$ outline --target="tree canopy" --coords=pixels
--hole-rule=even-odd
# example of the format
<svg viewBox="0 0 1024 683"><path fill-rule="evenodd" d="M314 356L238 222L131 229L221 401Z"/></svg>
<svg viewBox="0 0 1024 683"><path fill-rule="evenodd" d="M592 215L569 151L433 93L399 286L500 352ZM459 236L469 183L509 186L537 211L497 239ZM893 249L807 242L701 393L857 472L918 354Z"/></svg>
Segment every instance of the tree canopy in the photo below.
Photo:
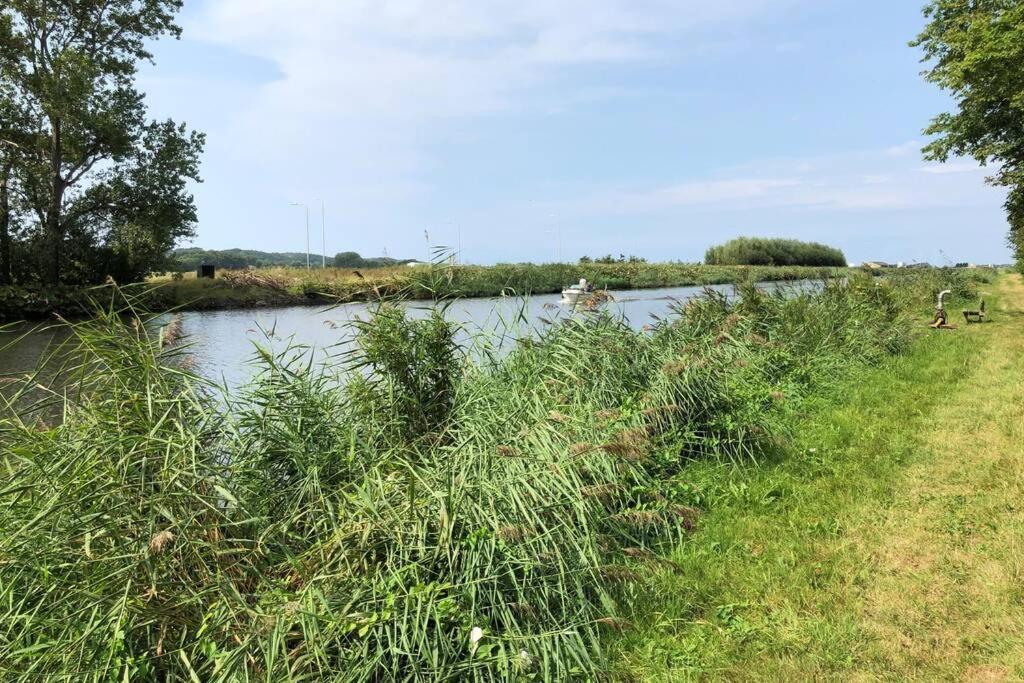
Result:
<svg viewBox="0 0 1024 683"><path fill-rule="evenodd" d="M924 132L937 137L923 149L927 158L943 162L954 156L969 156L984 164L992 164L995 168L989 179L993 184L1007 187L1009 191L1005 206L1010 226L1009 240L1020 267L1024 270L1024 0L933 0L923 10L929 23L912 45L921 47L929 67L925 77L954 96L957 111L938 114Z"/></svg>
<svg viewBox="0 0 1024 683"><path fill-rule="evenodd" d="M705 263L709 265L759 265L843 267L847 265L846 257L841 250L818 243L786 239L753 238L739 237L721 245L708 248L705 257Z"/></svg>
<svg viewBox="0 0 1024 683"><path fill-rule="evenodd" d="M146 46L161 36L181 34L174 20L182 0L6 0L0 14L0 282L89 283L109 276L134 281L159 266L176 240L193 235L197 216L188 181L199 181L199 162L204 136L170 120L161 122L148 120L144 95L134 87L138 62L152 58Z"/></svg>

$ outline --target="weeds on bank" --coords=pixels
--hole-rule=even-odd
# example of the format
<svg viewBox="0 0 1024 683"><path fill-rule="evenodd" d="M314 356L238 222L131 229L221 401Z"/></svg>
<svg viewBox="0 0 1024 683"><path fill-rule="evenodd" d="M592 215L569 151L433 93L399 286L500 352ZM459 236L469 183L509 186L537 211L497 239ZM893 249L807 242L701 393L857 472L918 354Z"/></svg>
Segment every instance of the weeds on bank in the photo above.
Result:
<svg viewBox="0 0 1024 683"><path fill-rule="evenodd" d="M621 617L651 573L664 567L655 550L682 540L698 521L703 499L686 481L686 464L705 457L741 464L770 450L784 437L778 418L807 395L858 366L904 350L912 337L905 310L932 296L930 281L914 292L854 276L847 282L826 282L819 291L765 293L746 285L735 299L712 292L682 305L644 334L601 312L573 318L520 341L508 355L471 360L441 312L413 321L387 302L358 327L348 381L339 387L296 350L260 354L258 375L246 390L230 395L188 370L188 346L144 313L107 310L71 329L77 345L72 387L49 400L63 415L54 427L41 426L29 414L0 420L5 482L0 493L0 669L7 680L189 679L196 680L557 680L598 677L605 668L602 643L630 625Z"/></svg>

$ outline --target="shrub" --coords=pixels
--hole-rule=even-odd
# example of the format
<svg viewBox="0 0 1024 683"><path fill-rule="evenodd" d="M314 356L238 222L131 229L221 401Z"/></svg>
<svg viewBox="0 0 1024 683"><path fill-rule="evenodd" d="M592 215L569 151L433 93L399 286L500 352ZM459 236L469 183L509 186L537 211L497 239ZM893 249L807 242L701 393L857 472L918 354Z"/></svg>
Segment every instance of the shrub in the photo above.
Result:
<svg viewBox="0 0 1024 683"><path fill-rule="evenodd" d="M818 243L784 239L751 238L740 237L720 245L709 248L705 256L705 265L820 266L845 267L847 263L844 255L841 250Z"/></svg>

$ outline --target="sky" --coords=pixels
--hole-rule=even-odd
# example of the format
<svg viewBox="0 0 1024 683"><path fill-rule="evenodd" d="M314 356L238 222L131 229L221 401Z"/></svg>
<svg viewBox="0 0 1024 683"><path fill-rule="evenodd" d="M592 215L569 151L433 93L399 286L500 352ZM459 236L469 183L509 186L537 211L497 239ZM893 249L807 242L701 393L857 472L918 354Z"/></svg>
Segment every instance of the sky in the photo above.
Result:
<svg viewBox="0 0 1024 683"><path fill-rule="evenodd" d="M922 159L923 127L953 101L922 78L918 51L907 45L923 27L921 0L257 0L184 0L182 40L162 39L138 77L155 117L184 121L208 135L201 184L194 188L200 217L194 246L289 251L306 250L304 202L311 210L313 252L321 252L321 201L326 209L326 251L425 259L440 245L460 250L462 261L478 263L575 260L582 256L632 254L654 261L700 261L707 247L741 235L814 240L841 247L850 261L1009 262L1002 190L985 184L986 171L970 159L934 164Z"/></svg>

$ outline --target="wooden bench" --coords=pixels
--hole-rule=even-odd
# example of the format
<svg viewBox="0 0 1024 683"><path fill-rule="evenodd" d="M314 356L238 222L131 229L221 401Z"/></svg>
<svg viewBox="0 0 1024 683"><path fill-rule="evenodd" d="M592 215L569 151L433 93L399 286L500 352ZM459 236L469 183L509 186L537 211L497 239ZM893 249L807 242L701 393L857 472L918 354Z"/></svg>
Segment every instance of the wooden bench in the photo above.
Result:
<svg viewBox="0 0 1024 683"><path fill-rule="evenodd" d="M978 310L964 310L963 313L966 323L979 322L979 323L984 322L986 315L986 310L985 301L981 300Z"/></svg>

